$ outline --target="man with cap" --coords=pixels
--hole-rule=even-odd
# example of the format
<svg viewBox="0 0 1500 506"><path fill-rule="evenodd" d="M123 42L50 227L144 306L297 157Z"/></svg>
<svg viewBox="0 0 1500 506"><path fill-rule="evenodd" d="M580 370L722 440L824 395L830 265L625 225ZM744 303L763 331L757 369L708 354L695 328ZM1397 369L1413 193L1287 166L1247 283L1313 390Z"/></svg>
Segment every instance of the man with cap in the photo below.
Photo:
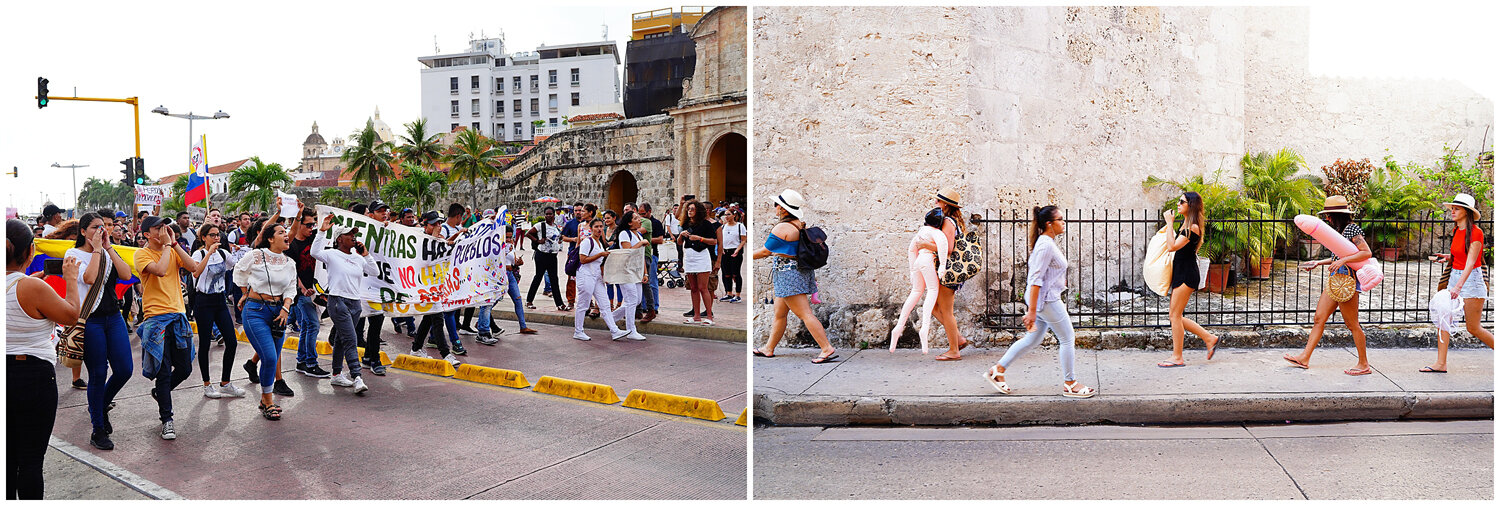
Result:
<svg viewBox="0 0 1500 506"><path fill-rule="evenodd" d="M360 373L362 363L356 349L354 321L358 318L365 304L363 294L364 276L378 274L376 262L370 257L368 248L357 240L359 228L349 225L333 226L334 215L330 213L323 221L319 232L333 229L335 249L314 249L311 254L325 265L327 272L327 305L330 319L335 329L330 335L333 348L333 357L331 363L335 377L331 382L334 387L353 387L355 394L363 394L368 389ZM347 373L341 371L346 362L349 369Z"/></svg>
<svg viewBox="0 0 1500 506"><path fill-rule="evenodd" d="M171 230L171 219L148 215L141 223L141 229L147 240L146 246L138 249L134 256L134 267L140 280L142 304L144 317L137 330L142 349L142 374L156 381L151 395L156 399L162 424L160 435L163 440L175 440L176 434L173 419L171 392L191 375L195 349L185 311L180 270L197 271L198 265L177 242Z"/></svg>
<svg viewBox="0 0 1500 506"><path fill-rule="evenodd" d="M423 314L416 333L417 337L409 354L419 357L431 358L423 348L424 341L433 343L442 355L443 359L456 367L460 365L458 359L451 353L447 342L442 335L442 328L444 324L443 313ZM441 227L445 221L441 213L434 211L424 213L421 220L425 233L440 240L445 240L441 234Z"/></svg>
<svg viewBox="0 0 1500 506"><path fill-rule="evenodd" d="M446 221L440 226L440 236L446 239L449 245L454 244L457 240L468 228L460 225L467 208L461 204L452 202L448 209ZM460 341L458 326L458 310L454 310L443 313L443 321L452 342L452 350L455 355L464 356L468 353Z"/></svg>
<svg viewBox="0 0 1500 506"><path fill-rule="evenodd" d="M415 330L416 328L415 317L393 317L392 321L397 333L405 335L412 338L416 337ZM402 225L410 227L417 227L417 216L413 209L409 208L403 208L398 215L398 222ZM403 326L406 330L403 332ZM378 351L376 355L378 359Z"/></svg>
<svg viewBox="0 0 1500 506"><path fill-rule="evenodd" d="M379 353L382 340L380 335L385 319L385 314L383 310L371 308L367 303L360 307L366 316L355 320L356 342L365 349L364 365L371 369L371 373L384 377L386 368L379 359ZM365 215L369 218L380 222L384 226L390 223L391 214L389 206L382 201L378 199L371 202L367 207Z"/></svg>
<svg viewBox="0 0 1500 506"><path fill-rule="evenodd" d="M48 203L44 208L41 216L38 221L43 227L42 236L51 235L64 220L64 215L66 211L53 204Z"/></svg>

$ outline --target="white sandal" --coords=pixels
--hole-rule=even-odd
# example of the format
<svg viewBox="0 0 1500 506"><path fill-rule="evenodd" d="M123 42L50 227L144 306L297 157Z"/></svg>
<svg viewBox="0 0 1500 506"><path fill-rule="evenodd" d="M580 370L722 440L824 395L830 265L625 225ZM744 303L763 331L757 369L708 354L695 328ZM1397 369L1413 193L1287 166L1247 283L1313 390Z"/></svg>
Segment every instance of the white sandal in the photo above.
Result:
<svg viewBox="0 0 1500 506"><path fill-rule="evenodd" d="M1011 390L1004 379L1004 373L996 371L996 368L1000 366L998 364L991 367L989 371L982 374L987 381L998 391L1003 394L1010 394ZM996 376L1000 377L999 381L995 380Z"/></svg>
<svg viewBox="0 0 1500 506"><path fill-rule="evenodd" d="M1093 396L1097 393L1096 390L1081 383L1075 381L1073 385L1064 384L1064 396L1072 398L1088 398Z"/></svg>

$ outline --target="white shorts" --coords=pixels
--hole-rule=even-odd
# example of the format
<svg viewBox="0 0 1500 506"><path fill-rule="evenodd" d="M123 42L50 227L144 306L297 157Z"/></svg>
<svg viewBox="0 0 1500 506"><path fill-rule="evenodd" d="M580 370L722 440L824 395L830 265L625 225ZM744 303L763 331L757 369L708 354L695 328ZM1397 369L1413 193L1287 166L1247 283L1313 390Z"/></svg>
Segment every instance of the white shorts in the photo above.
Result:
<svg viewBox="0 0 1500 506"><path fill-rule="evenodd" d="M1488 293L1483 278L1483 271L1477 267L1471 270L1469 277L1461 288L1459 294L1462 299L1484 299L1488 297ZM1451 272L1450 282L1456 281L1462 274L1462 271L1456 269Z"/></svg>
<svg viewBox="0 0 1500 506"><path fill-rule="evenodd" d="M707 248L701 251L695 251L690 248L684 248L682 268L685 273L703 273L712 271L712 258Z"/></svg>

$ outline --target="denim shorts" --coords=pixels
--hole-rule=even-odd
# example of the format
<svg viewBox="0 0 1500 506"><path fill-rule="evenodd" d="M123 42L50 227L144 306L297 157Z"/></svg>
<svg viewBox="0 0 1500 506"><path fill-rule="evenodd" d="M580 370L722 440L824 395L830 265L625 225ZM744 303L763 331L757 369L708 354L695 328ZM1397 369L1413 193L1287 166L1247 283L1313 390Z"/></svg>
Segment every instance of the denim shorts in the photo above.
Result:
<svg viewBox="0 0 1500 506"><path fill-rule="evenodd" d="M1477 267L1471 270L1469 277L1461 288L1459 294L1462 299L1470 299L1474 298L1483 299L1488 297L1488 292L1483 279L1483 272ZM1455 281L1462 275L1462 271L1456 269L1451 272L1450 282Z"/></svg>

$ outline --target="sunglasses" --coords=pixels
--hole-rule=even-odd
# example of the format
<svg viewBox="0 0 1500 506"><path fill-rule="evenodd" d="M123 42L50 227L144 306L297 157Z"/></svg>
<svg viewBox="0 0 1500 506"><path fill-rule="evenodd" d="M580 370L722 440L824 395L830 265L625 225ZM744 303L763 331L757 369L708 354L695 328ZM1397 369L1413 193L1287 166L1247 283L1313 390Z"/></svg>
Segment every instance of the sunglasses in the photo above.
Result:
<svg viewBox="0 0 1500 506"><path fill-rule="evenodd" d="M208 237L218 237L222 235L219 233L210 233L205 235Z"/></svg>

